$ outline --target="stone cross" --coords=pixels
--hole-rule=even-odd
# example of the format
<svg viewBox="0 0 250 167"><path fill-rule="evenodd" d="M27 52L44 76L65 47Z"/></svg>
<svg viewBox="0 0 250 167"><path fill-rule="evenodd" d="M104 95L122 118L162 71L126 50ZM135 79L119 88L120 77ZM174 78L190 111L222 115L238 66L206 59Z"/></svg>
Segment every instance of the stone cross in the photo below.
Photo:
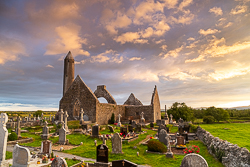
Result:
<svg viewBox="0 0 250 167"><path fill-rule="evenodd" d="M103 135L102 137L103 141L103 145L106 145L106 140L107 140L104 134Z"/></svg>
<svg viewBox="0 0 250 167"><path fill-rule="evenodd" d="M4 165L6 162L5 163L6 149L7 145L8 131L6 128L6 124L8 121L8 117L6 113L1 113L0 118L0 166Z"/></svg>
<svg viewBox="0 0 250 167"><path fill-rule="evenodd" d="M41 119L43 119L43 112L41 115Z"/></svg>
<svg viewBox="0 0 250 167"><path fill-rule="evenodd" d="M143 115L144 115L143 111L141 114L141 119L144 119Z"/></svg>
<svg viewBox="0 0 250 167"><path fill-rule="evenodd" d="M168 120L168 116L166 106L165 104L165 112L164 119L167 120Z"/></svg>
<svg viewBox="0 0 250 167"><path fill-rule="evenodd" d="M119 113L118 118L118 122L120 122L120 118L122 117Z"/></svg>
<svg viewBox="0 0 250 167"><path fill-rule="evenodd" d="M68 131L67 120L67 119L69 115L68 116L67 111L65 111L64 116L64 127L66 131Z"/></svg>
<svg viewBox="0 0 250 167"><path fill-rule="evenodd" d="M170 118L169 123L172 124L173 124L173 122L172 118L173 118L172 114L170 114Z"/></svg>
<svg viewBox="0 0 250 167"><path fill-rule="evenodd" d="M64 113L62 108L58 113L59 115L59 122L61 122L62 124L63 120L63 115Z"/></svg>
<svg viewBox="0 0 250 167"><path fill-rule="evenodd" d="M82 108L81 107L80 116L80 124L83 124L84 121L83 116L84 112Z"/></svg>

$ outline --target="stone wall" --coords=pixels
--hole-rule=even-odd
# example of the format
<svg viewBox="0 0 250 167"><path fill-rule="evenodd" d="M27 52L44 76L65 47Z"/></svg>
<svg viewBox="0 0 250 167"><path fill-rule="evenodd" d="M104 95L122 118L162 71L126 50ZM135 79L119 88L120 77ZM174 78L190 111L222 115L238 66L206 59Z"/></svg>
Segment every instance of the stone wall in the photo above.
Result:
<svg viewBox="0 0 250 167"><path fill-rule="evenodd" d="M118 120L118 116L120 113L122 117L125 117L125 106L121 105L112 104L102 103L97 103L96 111L96 115L97 123L100 124L108 124L108 121L111 117L113 112L115 116L115 121Z"/></svg>
<svg viewBox="0 0 250 167"><path fill-rule="evenodd" d="M147 105L149 106L126 106L125 114L127 117L131 117L131 116L135 118L137 118L139 115L139 118L141 118L141 114L143 111L145 120L150 122L154 120L153 106L151 105Z"/></svg>
<svg viewBox="0 0 250 167"><path fill-rule="evenodd" d="M92 122L96 122L96 105L98 102L98 100L91 90L82 80L78 75L70 87L60 101L59 111L61 109L63 109L63 111L67 111L69 116L68 120L71 120L79 117L79 114L82 107L83 110L85 115L86 114Z"/></svg>
<svg viewBox="0 0 250 167"><path fill-rule="evenodd" d="M240 147L236 144L233 144L225 140L222 140L217 137L215 137L205 130L200 127L198 127L197 130L197 135L200 140L206 145L210 154L211 154L222 162L222 164L226 166L227 167L250 167L250 152L245 148Z"/></svg>
<svg viewBox="0 0 250 167"><path fill-rule="evenodd" d="M155 120L161 119L161 113L160 102L158 93L157 88L155 85L154 91L152 97L151 104L153 107L153 112L154 116L153 114L153 119L150 121L155 122L157 121Z"/></svg>

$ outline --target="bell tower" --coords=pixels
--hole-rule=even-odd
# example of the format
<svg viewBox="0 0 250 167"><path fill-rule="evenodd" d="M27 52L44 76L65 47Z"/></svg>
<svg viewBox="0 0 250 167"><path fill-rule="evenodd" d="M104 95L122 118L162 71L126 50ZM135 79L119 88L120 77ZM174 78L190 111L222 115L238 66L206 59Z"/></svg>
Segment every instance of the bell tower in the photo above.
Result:
<svg viewBox="0 0 250 167"><path fill-rule="evenodd" d="M74 59L70 51L69 51L67 55L64 60L64 73L63 88L63 95L64 95L73 82L74 80Z"/></svg>

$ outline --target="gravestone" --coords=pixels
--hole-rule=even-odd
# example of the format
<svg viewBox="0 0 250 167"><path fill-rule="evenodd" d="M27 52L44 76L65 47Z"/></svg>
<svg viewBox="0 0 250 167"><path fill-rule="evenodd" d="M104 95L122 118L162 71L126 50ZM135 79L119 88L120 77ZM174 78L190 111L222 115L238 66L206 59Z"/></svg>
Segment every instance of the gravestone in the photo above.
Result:
<svg viewBox="0 0 250 167"><path fill-rule="evenodd" d="M128 125L128 130L129 132L133 132L134 130L132 125Z"/></svg>
<svg viewBox="0 0 250 167"><path fill-rule="evenodd" d="M99 125L96 125L92 126L92 136L94 137L98 137L99 136L99 132L100 128L99 130Z"/></svg>
<svg viewBox="0 0 250 167"><path fill-rule="evenodd" d="M150 128L154 128L154 123L152 121L150 124Z"/></svg>
<svg viewBox="0 0 250 167"><path fill-rule="evenodd" d="M120 121L121 116L122 117L119 113L118 117L118 121L117 126L119 127L123 126L122 125Z"/></svg>
<svg viewBox="0 0 250 167"><path fill-rule="evenodd" d="M58 113L59 119L59 123L62 123L63 121L63 115L64 113L62 108Z"/></svg>
<svg viewBox="0 0 250 167"><path fill-rule="evenodd" d="M179 127L182 127L183 129L184 125L184 121L181 117L178 121Z"/></svg>
<svg viewBox="0 0 250 167"><path fill-rule="evenodd" d="M171 136L167 134L166 138L165 139L167 142L167 152L166 157L171 158L173 158L173 152L171 150L171 146L170 142L171 140Z"/></svg>
<svg viewBox="0 0 250 167"><path fill-rule="evenodd" d="M177 145L185 145L185 141L183 136L178 136L176 137L177 143Z"/></svg>
<svg viewBox="0 0 250 167"><path fill-rule="evenodd" d="M137 123L135 128L135 132L141 132L142 130L141 124Z"/></svg>
<svg viewBox="0 0 250 167"><path fill-rule="evenodd" d="M45 118L44 117L43 113L41 113L41 119Z"/></svg>
<svg viewBox="0 0 250 167"><path fill-rule="evenodd" d="M163 129L167 131L168 134L169 132L169 128L168 128L165 126L161 124L158 129L158 136L159 134L161 129Z"/></svg>
<svg viewBox="0 0 250 167"><path fill-rule="evenodd" d="M52 150L52 142L48 140L44 140L46 141L42 141L41 144L41 153L50 155Z"/></svg>
<svg viewBox="0 0 250 167"><path fill-rule="evenodd" d="M180 167L195 167L193 166L198 167L208 167L208 165L206 161L202 156L198 154L190 153L191 154L187 154L183 159Z"/></svg>
<svg viewBox="0 0 250 167"><path fill-rule="evenodd" d="M136 126L136 121L134 120L132 120L131 124L134 129Z"/></svg>
<svg viewBox="0 0 250 167"><path fill-rule="evenodd" d="M162 125L161 124L161 120L156 120L157 127L158 126Z"/></svg>
<svg viewBox="0 0 250 167"><path fill-rule="evenodd" d="M169 135L167 135L167 131L165 129L161 129L159 135L158 134L159 138L159 141L163 143L167 146L168 144L168 140L165 138Z"/></svg>
<svg viewBox="0 0 250 167"><path fill-rule="evenodd" d="M30 164L30 152L28 148L22 147L17 144L14 147L12 154L13 159L13 163L12 167L28 167Z"/></svg>
<svg viewBox="0 0 250 167"><path fill-rule="evenodd" d="M18 137L21 137L21 133L20 122L20 116L17 117L17 122L16 133Z"/></svg>
<svg viewBox="0 0 250 167"><path fill-rule="evenodd" d="M80 116L80 124L83 124L84 122L83 116L84 112L82 108L81 107Z"/></svg>
<svg viewBox="0 0 250 167"><path fill-rule="evenodd" d="M43 127L43 131L41 137L44 141L45 140L49 139L50 135L49 137L49 127L47 126L48 124L46 120L45 122L45 126Z"/></svg>
<svg viewBox="0 0 250 167"><path fill-rule="evenodd" d="M166 120L164 119L162 119L161 122L162 125L166 125Z"/></svg>
<svg viewBox="0 0 250 167"><path fill-rule="evenodd" d="M166 124L170 123L169 122L167 111L166 106L165 104L165 112L164 119L166 120Z"/></svg>
<svg viewBox="0 0 250 167"><path fill-rule="evenodd" d="M65 161L66 160L60 157L56 157L56 159L55 157L51 164L51 167L68 167L67 162Z"/></svg>
<svg viewBox="0 0 250 167"><path fill-rule="evenodd" d="M127 125L126 127L120 127L120 133L123 133L123 135L127 135L128 131Z"/></svg>
<svg viewBox="0 0 250 167"><path fill-rule="evenodd" d="M99 162L108 163L108 147L106 145L100 144L102 145L98 145L97 148L97 156L96 161Z"/></svg>
<svg viewBox="0 0 250 167"><path fill-rule="evenodd" d="M170 116L169 124L173 124L173 118L172 120L173 117L171 113Z"/></svg>
<svg viewBox="0 0 250 167"><path fill-rule="evenodd" d="M85 121L89 121L89 117L85 114L83 117L84 122Z"/></svg>
<svg viewBox="0 0 250 167"><path fill-rule="evenodd" d="M114 131L113 127L109 125L108 125L110 132L113 133Z"/></svg>
<svg viewBox="0 0 250 167"><path fill-rule="evenodd" d="M124 160L120 160L112 161L112 167L137 167L138 165L127 160L123 159Z"/></svg>
<svg viewBox="0 0 250 167"><path fill-rule="evenodd" d="M103 145L106 145L106 141L107 139L105 134L102 135Z"/></svg>
<svg viewBox="0 0 250 167"><path fill-rule="evenodd" d="M64 127L67 132L68 132L67 119L69 115L68 116L67 111L65 111L64 116Z"/></svg>
<svg viewBox="0 0 250 167"><path fill-rule="evenodd" d="M8 121L8 117L6 113L1 113L0 118L0 167L7 166L8 166L8 164L5 160L6 154L7 143L8 135L8 130L6 128L6 124Z"/></svg>
<svg viewBox="0 0 250 167"><path fill-rule="evenodd" d="M62 123L62 126L60 130L59 128L59 144L63 144L62 145L66 144L66 131L64 127L64 123Z"/></svg>
<svg viewBox="0 0 250 167"><path fill-rule="evenodd" d="M117 154L123 153L122 150L122 139L119 134L120 133L115 133L112 138L112 153Z"/></svg>

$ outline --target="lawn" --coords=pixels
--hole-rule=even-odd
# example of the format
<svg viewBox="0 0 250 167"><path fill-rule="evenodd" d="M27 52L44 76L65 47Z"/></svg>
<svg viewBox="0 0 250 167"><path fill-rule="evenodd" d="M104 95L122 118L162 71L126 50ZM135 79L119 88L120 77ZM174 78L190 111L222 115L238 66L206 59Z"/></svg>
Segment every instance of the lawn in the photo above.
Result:
<svg viewBox="0 0 250 167"><path fill-rule="evenodd" d="M174 159L164 157L166 156L164 155L152 154L146 153L147 147L147 146L138 144L141 140L145 139L147 135L153 135L156 133L155 131L147 130L147 133L140 135L138 139L129 143L123 143L123 146L122 146L124 154L112 154L112 145L111 140L108 140L107 143L106 143L109 149L109 161L125 159L138 164L148 164L152 166L153 167L160 167L164 166L179 167L183 158L186 155L176 155L175 154ZM69 136L74 139L75 144L77 144L83 141L83 145L76 148L74 148L70 150L65 150L64 152L88 158L92 158L95 159L96 157L96 148L94 144L94 140L97 140L97 145L102 144L102 140L98 139L91 138L91 137L79 134L76 134L72 135L68 135L67 137ZM201 155L206 159L210 167L222 167L223 165L209 154L205 145L200 141L192 141L191 140L190 145L197 145L199 146L201 151L200 154ZM137 156L137 152L139 152L139 156ZM133 148L135 146L138 148Z"/></svg>
<svg viewBox="0 0 250 167"><path fill-rule="evenodd" d="M223 140L226 140L231 143L236 144L240 147L246 147L249 151L250 149L250 143L249 141L250 135L249 131L250 127L250 123L227 123L225 124L201 124L200 126L207 131L209 131L214 137L218 137Z"/></svg>

